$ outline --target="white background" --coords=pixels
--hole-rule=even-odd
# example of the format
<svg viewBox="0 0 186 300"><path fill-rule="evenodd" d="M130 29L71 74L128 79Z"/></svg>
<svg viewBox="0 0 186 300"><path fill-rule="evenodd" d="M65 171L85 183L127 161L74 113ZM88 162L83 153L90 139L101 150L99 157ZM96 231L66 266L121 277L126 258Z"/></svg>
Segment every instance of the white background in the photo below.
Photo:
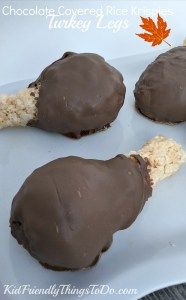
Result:
<svg viewBox="0 0 186 300"><path fill-rule="evenodd" d="M186 11L186 1L118 1L52 1L8 1L0 0L0 57L1 61L0 72L0 85L10 82L38 76L41 70L52 61L62 56L63 52L67 51L84 52L95 52L103 55L106 59L110 59L129 55L144 52L154 51L154 48L134 34L142 31L139 27L140 19L139 15L133 16L129 15L122 18L129 18L129 28L115 33L108 30L102 30L92 27L88 32L83 32L73 29L56 29L48 30L48 22L45 17L37 16L4 16L2 13L3 6L10 5L14 8L34 8L36 5L41 8L47 6L51 8L56 8L63 5L67 8L98 8L102 5L103 6L111 5L120 8L127 8L136 7L138 8L159 9L163 17L162 10L172 9L173 15L165 15L164 17L171 29L171 34L168 41L174 46L182 43L186 33L185 19ZM163 44L155 49L168 50L167 44ZM109 19L121 19L121 16L114 16ZM156 19L156 15L152 17Z"/></svg>

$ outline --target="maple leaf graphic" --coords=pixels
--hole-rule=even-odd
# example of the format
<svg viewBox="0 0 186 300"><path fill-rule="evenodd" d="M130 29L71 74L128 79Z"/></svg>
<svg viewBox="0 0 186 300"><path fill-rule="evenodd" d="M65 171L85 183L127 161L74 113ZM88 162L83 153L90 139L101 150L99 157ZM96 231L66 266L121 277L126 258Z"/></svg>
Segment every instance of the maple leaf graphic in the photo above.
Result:
<svg viewBox="0 0 186 300"><path fill-rule="evenodd" d="M148 32L147 34L146 32L137 34L136 35L143 39L147 42L152 42L152 46L160 45L163 42L167 43L170 47L171 46L165 39L169 36L171 29L167 29L167 25L166 21L164 21L162 17L158 14L157 21L157 26L154 22L150 17L147 18L141 17L142 23L143 24L139 25L141 28Z"/></svg>

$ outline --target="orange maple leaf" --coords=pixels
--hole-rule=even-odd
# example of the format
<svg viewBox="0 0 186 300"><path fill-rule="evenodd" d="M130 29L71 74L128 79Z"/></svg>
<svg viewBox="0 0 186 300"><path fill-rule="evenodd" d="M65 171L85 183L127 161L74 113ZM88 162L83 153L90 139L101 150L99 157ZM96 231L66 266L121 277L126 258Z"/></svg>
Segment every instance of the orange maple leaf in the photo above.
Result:
<svg viewBox="0 0 186 300"><path fill-rule="evenodd" d="M143 39L147 42L152 42L152 46L160 45L163 42L167 43L170 47L171 45L164 39L167 38L169 36L171 29L167 29L167 24L159 14L158 13L157 22L157 26L154 22L150 17L147 18L141 17L141 19L143 23L140 25L139 26L143 29L147 31L148 33L143 32L145 33L135 34L138 36Z"/></svg>

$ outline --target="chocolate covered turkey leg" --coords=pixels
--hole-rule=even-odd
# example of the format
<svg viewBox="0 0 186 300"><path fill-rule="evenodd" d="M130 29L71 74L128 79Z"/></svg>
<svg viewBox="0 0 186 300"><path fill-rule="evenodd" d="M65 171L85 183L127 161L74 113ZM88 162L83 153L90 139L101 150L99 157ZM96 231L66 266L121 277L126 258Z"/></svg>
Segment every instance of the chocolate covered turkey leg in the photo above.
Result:
<svg viewBox="0 0 186 300"><path fill-rule="evenodd" d="M73 137L78 138L83 135L90 134L108 127L116 118L123 104L126 90L121 73L109 64L100 55L89 53L79 54L70 52L66 52L63 57L53 63L43 70L41 74L37 80L29 85L29 87L15 95L5 95L0 97L0 128L11 126L24 126L28 125L35 126L48 131L57 132Z"/></svg>
<svg viewBox="0 0 186 300"><path fill-rule="evenodd" d="M172 48L168 51L159 55L152 63L150 63L141 75L135 86L134 94L136 107L139 111L141 113L147 117L155 121L172 124L181 122L186 121L186 46L180 46L178 47Z"/></svg>
<svg viewBox="0 0 186 300"><path fill-rule="evenodd" d="M69 157L57 159L35 170L26 180L14 199L12 205L10 223L12 235L45 267L57 270L76 270L89 267L95 264L102 253L111 245L113 235L116 231L128 228L135 220L152 192L152 184L174 173L185 160L184 152L181 147L173 141L162 137L156 137L147 144L138 152L129 156L119 155L107 161ZM160 151L156 150L158 145Z"/></svg>

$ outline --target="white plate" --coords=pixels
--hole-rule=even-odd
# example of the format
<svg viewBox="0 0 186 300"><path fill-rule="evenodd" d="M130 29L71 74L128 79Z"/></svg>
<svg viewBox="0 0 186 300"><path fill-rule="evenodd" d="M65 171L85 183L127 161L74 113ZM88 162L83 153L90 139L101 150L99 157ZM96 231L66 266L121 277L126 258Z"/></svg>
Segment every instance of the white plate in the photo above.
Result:
<svg viewBox="0 0 186 300"><path fill-rule="evenodd" d="M22 248L10 234L9 225L9 217L12 198L18 190L27 176L37 167L59 157L74 155L90 158L108 159L120 153L127 153L131 150L139 149L145 141L158 134L163 134L174 139L186 148L186 123L179 124L174 126L164 125L152 122L137 113L134 108L134 102L133 91L135 83L147 64L153 60L155 54L128 57L110 62L123 72L127 89L125 104L118 117L109 130L76 140L69 139L59 134L53 134L34 128L8 128L0 131L0 234L1 238L0 249L0 280L2 285L7 284L19 285L28 284L42 288L48 287L53 284L69 284L81 288L86 287L90 284L108 284L112 289L127 288L138 288L138 295L120 296L126 299L136 299L159 288L186 281L186 198L185 194L186 180L186 170L185 166L174 176L159 184L135 223L129 229L115 233L112 247L103 255L97 266L89 270L74 272L56 272L45 269ZM11 93L25 86L25 82L19 82L0 87L0 93ZM33 297L26 295L15 295L10 299L29 299ZM51 295L49 296L37 296L37 299L55 299ZM103 295L98 295L96 299L102 299ZM91 295L82 297L89 300ZM1 296L4 290L1 285ZM78 297L71 294L70 298Z"/></svg>

